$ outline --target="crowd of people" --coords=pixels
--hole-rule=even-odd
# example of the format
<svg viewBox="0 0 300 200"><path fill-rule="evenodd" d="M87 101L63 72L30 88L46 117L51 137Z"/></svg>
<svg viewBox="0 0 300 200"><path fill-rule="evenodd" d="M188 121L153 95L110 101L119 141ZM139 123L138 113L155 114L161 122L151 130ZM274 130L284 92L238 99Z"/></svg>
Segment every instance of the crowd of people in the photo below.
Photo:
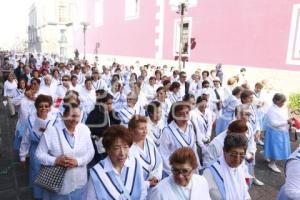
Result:
<svg viewBox="0 0 300 200"><path fill-rule="evenodd" d="M90 64L86 61L72 60L65 62L56 62L43 55L25 57L27 56L5 58L1 69L4 84L3 89L4 101L8 108L10 115L18 117L13 145L20 158L21 164L24 168L29 160L30 183L35 199L67 200L152 199L185 199L240 200L251 199L248 191L252 184L260 186L264 185L263 180L258 180L254 169L257 144L263 146L264 157L268 162L269 169L277 173L281 173L275 162L279 160L293 160L287 164L287 182L280 191L279 199L295 199L300 198L299 186L295 186L295 174L300 174L296 160L300 160L299 149L291 155L289 135L289 127L292 123L284 106L287 97L277 92L270 100L264 94L265 82L261 81L252 86L247 80L246 69L242 68L239 73L224 81L221 63L210 71L197 69L189 77L185 71L180 71L166 65L160 66L149 65L137 66L130 66L114 63L109 66L99 66L98 63ZM54 192L35 183L36 178L40 175L41 166L61 166L66 168L60 192Z"/></svg>

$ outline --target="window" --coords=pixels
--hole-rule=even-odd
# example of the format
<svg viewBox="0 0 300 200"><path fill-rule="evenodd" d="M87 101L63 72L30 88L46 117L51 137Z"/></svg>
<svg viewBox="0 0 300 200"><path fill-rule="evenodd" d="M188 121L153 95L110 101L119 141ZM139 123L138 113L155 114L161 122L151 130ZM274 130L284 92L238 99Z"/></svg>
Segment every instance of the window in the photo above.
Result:
<svg viewBox="0 0 300 200"><path fill-rule="evenodd" d="M125 0L125 19L128 20L137 18L139 15L139 0Z"/></svg>
<svg viewBox="0 0 300 200"><path fill-rule="evenodd" d="M104 11L103 4L103 0L95 0L94 15L94 23L96 27L103 25L103 19Z"/></svg>
<svg viewBox="0 0 300 200"><path fill-rule="evenodd" d="M286 63L292 65L300 65L300 21L300 4L294 4L293 6L291 22L289 37L289 40L287 52Z"/></svg>
<svg viewBox="0 0 300 200"><path fill-rule="evenodd" d="M67 11L67 7L63 5L60 5L59 8L59 14L58 12L59 16L58 15L59 19L59 23L67 23L68 21L68 16L67 18L68 14Z"/></svg>
<svg viewBox="0 0 300 200"><path fill-rule="evenodd" d="M187 56L190 54L190 48L191 30L191 19L186 19L183 21L182 40L182 55ZM174 56L178 55L179 54L180 42L180 21L179 19L175 21L174 38L174 43L173 47Z"/></svg>

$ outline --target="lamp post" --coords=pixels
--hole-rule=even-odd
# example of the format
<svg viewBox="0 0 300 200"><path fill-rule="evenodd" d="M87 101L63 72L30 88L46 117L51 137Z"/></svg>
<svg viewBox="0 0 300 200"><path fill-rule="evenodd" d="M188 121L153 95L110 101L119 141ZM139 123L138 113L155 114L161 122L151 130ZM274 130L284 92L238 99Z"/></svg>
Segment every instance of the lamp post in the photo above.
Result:
<svg viewBox="0 0 300 200"><path fill-rule="evenodd" d="M83 27L83 39L84 45L83 43L84 47L84 56L83 58L85 61L86 57L86 34L87 26L90 25L86 22L81 22L81 24Z"/></svg>
<svg viewBox="0 0 300 200"><path fill-rule="evenodd" d="M184 17L187 6L189 4L189 0L172 0L171 3L171 5L178 8L177 13L181 14L180 15L180 32L179 45L178 62L178 66L180 71L181 71L182 65L182 58L183 40L183 31Z"/></svg>
<svg viewBox="0 0 300 200"><path fill-rule="evenodd" d="M180 16L180 34L179 49L179 54L178 61L179 71L181 71L181 67L182 55L182 49L183 43L182 45L183 37L183 23L185 11L186 6L185 3L181 3L179 6Z"/></svg>

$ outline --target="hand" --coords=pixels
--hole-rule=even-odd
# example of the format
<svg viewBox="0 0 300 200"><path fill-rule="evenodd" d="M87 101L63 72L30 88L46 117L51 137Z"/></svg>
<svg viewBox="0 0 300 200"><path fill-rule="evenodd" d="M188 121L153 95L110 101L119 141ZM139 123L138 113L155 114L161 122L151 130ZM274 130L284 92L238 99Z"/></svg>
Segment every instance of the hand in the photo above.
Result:
<svg viewBox="0 0 300 200"><path fill-rule="evenodd" d="M261 133L260 131L257 131L254 136L254 140L257 141L260 139Z"/></svg>
<svg viewBox="0 0 300 200"><path fill-rule="evenodd" d="M43 133L44 131L45 133L46 128L42 128L42 127L38 130Z"/></svg>
<svg viewBox="0 0 300 200"><path fill-rule="evenodd" d="M67 167L72 168L79 166L78 165L78 163L76 159L70 157L66 157L66 161L67 165L66 163Z"/></svg>
<svg viewBox="0 0 300 200"><path fill-rule="evenodd" d="M21 161L20 164L22 169L25 170L27 169L26 163L26 159L25 161Z"/></svg>
<svg viewBox="0 0 300 200"><path fill-rule="evenodd" d="M149 179L150 187L155 187L158 183L159 182L157 178L155 177L153 177Z"/></svg>
<svg viewBox="0 0 300 200"><path fill-rule="evenodd" d="M249 163L253 162L254 158L254 156L249 157L251 158L246 159Z"/></svg>
<svg viewBox="0 0 300 200"><path fill-rule="evenodd" d="M58 165L65 167L67 167L67 158L66 160L67 157L63 155L62 155L58 157L57 157L55 161L55 164Z"/></svg>

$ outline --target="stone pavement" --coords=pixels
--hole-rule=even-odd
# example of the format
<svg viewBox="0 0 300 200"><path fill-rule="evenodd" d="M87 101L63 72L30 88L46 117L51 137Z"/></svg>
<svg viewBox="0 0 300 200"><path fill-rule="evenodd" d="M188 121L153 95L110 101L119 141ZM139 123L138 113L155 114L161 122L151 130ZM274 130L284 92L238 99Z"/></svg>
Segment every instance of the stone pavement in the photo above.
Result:
<svg viewBox="0 0 300 200"><path fill-rule="evenodd" d="M22 169L19 164L17 155L13 151L12 147L14 135L14 130L16 121L16 117L10 119L7 109L3 108L2 100L0 97L0 155L1 153L0 162L0 200L29 200L33 199L32 197L30 188L28 184L28 175L27 171ZM265 186L257 187L259 186L253 186L250 191L251 196L253 200L272 200L276 199L276 195L284 181L284 173L278 174L273 172L267 168L267 164L264 160L262 155L258 152L257 157L256 174L259 179L265 183ZM283 172L283 161L280 164L280 168ZM293 143L293 149L297 146ZM261 150L260 146L258 150Z"/></svg>

